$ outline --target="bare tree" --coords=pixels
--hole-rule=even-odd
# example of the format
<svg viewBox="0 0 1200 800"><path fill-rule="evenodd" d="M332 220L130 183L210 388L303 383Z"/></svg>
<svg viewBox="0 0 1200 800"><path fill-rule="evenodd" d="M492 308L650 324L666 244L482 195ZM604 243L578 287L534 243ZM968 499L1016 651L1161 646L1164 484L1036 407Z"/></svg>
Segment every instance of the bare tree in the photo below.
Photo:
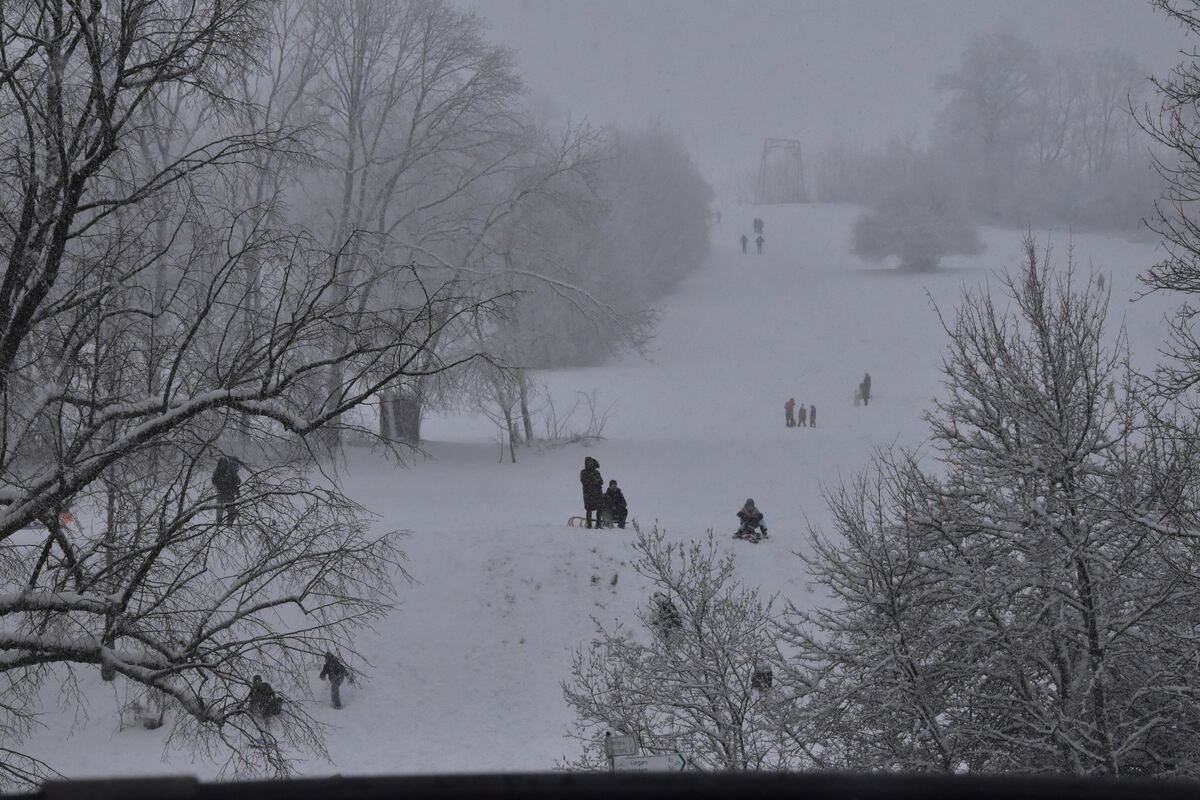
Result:
<svg viewBox="0 0 1200 800"><path fill-rule="evenodd" d="M1004 280L1010 306L986 293L968 292L947 331L951 341L943 361L945 396L928 415L936 470L919 467L916 456L884 457L863 480L831 498L839 539L817 539L809 567L836 599L829 610L798 615L791 641L805 654L800 679L814 686L797 718L831 765L844 768L1178 775L1197 775L1195 698L1200 681L1193 657L1198 630L1186 610L1197 596L1195 534L1197 472L1195 423L1139 401L1145 394L1129 367L1123 335L1105 342L1107 299L1068 269L1056 274L1027 240L1024 271Z"/></svg>
<svg viewBox="0 0 1200 800"><path fill-rule="evenodd" d="M993 219L1007 211L1001 204L1009 195L1008 188L1019 176L1019 170L1031 131L1030 118L1032 92L1041 80L1044 68L1040 54L1033 45L1010 32L977 37L968 47L957 70L938 77L937 88L953 93L943 113L942 132L967 161L975 164L972 187L980 193L970 199L986 218Z"/></svg>
<svg viewBox="0 0 1200 800"><path fill-rule="evenodd" d="M387 608L400 564L393 535L368 533L364 514L331 486L313 485L290 447L398 380L424 378L468 362L474 354L464 350L447 360L430 351L441 337L488 309L491 301L412 267L377 259L351 271L344 266L348 253L271 222L272 191L251 197L228 189L246 167L262 169L293 149L294 135L276 128L241 128L225 116L187 144L155 138L185 116L160 114L165 103L232 105L229 73L253 68L269 7L261 2L132 2L116 5L44 0L0 7L0 351L0 671L8 682L0 722L6 741L16 741L33 716L39 685L69 685L71 670L99 666L102 677L142 687L177 712L175 736L228 758L233 769L285 772L297 748L321 752L320 729L296 704L284 704L285 721L263 749L248 750L238 732L260 727L241 705L248 673L265 668L296 687L308 657L333 642L352 652L349 635ZM252 467L235 530L209 520L217 505L207 486L210 457L229 450L229 418L241 419L243 459ZM3 775L26 779L37 764L5 750ZM332 387L323 378L335 363L342 379ZM89 525L67 523L67 509Z"/></svg>
<svg viewBox="0 0 1200 800"><path fill-rule="evenodd" d="M1161 104L1155 112L1146 108L1141 125L1164 150L1155 156L1155 166L1167 183L1162 197L1156 202L1154 218L1146 224L1161 237L1166 256L1142 275L1142 280L1153 290L1168 290L1193 295L1200 291L1200 218L1197 214L1197 204L1200 200L1200 59L1194 57L1175 68L1170 75L1153 80ZM1184 301L1172 323L1167 349L1170 359L1158 372L1159 387L1192 409L1196 409L1193 389L1200 380L1200 345L1195 328L1197 310L1193 303ZM1200 32L1200 13L1185 4L1163 0L1158 0L1154 5L1190 32Z"/></svg>
<svg viewBox="0 0 1200 800"><path fill-rule="evenodd" d="M596 639L576 653L570 680L563 683L565 696L580 718L573 735L584 744L584 753L572 767L597 770L604 767L603 735L606 730L635 737L644 754L680 752L698 769L743 771L785 768L794 763L794 753L773 722L771 707L780 697L772 681L780 666L771 601L763 604L756 591L735 580L732 555L721 555L711 531L704 542L670 543L658 528L638 535L634 568L668 599L676 614L663 618L662 604L654 601L638 616L648 630L634 631L619 624L610 630L597 622Z"/></svg>

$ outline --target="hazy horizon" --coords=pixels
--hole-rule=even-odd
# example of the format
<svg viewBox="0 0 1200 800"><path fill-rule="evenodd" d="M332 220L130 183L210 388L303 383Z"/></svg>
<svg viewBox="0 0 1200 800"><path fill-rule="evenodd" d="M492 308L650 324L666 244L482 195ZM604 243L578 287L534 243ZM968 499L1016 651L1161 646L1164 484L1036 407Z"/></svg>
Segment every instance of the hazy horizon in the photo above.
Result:
<svg viewBox="0 0 1200 800"><path fill-rule="evenodd" d="M697 0L472 0L463 4L490 20L492 40L512 47L535 102L546 103L563 117L635 126L658 122L679 131L709 178L719 184L755 165L764 137L797 138L808 152L839 136L870 145L897 135L924 136L944 98L933 88L937 76L953 69L970 40L979 35L1008 30L1032 42L1045 52L1116 47L1131 50L1153 75L1163 73L1179 61L1179 51L1189 44L1181 28L1146 2L1130 0L1083 0L983 2L862 0L844 3Z"/></svg>

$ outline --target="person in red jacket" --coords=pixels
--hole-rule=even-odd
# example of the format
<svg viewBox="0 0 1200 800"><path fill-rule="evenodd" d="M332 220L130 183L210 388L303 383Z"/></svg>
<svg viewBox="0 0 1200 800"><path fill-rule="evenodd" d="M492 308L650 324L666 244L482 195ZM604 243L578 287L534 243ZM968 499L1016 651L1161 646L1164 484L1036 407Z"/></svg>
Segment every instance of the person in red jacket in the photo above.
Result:
<svg viewBox="0 0 1200 800"><path fill-rule="evenodd" d="M795 425L794 411L796 403L794 398L790 398L784 405L786 422L786 427L794 427Z"/></svg>

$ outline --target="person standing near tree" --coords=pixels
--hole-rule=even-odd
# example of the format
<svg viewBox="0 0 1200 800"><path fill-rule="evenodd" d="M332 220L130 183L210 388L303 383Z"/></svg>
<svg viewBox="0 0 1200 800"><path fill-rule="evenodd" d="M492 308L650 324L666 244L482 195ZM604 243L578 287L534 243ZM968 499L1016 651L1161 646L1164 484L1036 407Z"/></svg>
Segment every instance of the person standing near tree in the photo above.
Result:
<svg viewBox="0 0 1200 800"><path fill-rule="evenodd" d="M333 709L342 709L342 704L340 698L340 686L347 676L348 671L343 662L332 653L327 651L325 655L325 661L319 676L320 679L328 679L330 684L331 701Z"/></svg>
<svg viewBox="0 0 1200 800"><path fill-rule="evenodd" d="M239 495L241 479L238 473L238 461L232 457L223 455L218 458L211 480L217 494L218 505L216 523L220 525L233 522L237 514L237 509L235 503Z"/></svg>
<svg viewBox="0 0 1200 800"><path fill-rule="evenodd" d="M603 494L604 484L597 460L589 456L585 458L584 467L580 473L580 478L585 508L586 528L593 528L593 512L595 515L595 528L601 528L601 512L603 508Z"/></svg>
<svg viewBox="0 0 1200 800"><path fill-rule="evenodd" d="M272 717L282 712L282 700L270 684L262 680L261 675L255 674L252 679L251 687L245 702L250 713L265 723Z"/></svg>

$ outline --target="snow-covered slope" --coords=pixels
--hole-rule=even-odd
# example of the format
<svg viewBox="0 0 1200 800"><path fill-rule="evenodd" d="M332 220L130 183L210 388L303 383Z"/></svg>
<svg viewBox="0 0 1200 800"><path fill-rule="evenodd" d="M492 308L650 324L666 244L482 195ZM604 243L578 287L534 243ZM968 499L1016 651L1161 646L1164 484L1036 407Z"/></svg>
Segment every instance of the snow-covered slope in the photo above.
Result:
<svg viewBox="0 0 1200 800"><path fill-rule="evenodd" d="M826 522L820 489L861 468L875 447L922 441L921 411L939 390L937 367L944 336L929 300L950 312L963 284L975 284L1019 259L1021 233L1007 230L987 231L987 254L948 260L942 273L918 276L868 267L846 252L852 207L729 207L714 230L713 257L663 304L661 328L648 362L629 355L604 366L541 375L560 413L580 394L594 392L601 408L613 407L602 442L521 451L516 464L504 463L495 429L485 419L435 418L426 425L428 459L401 470L365 451L352 452L341 469L351 494L383 517L380 524L412 531L405 544L416 585L401 588L402 605L360 647L372 660L369 683L344 689L345 710L332 711L312 665L313 714L337 726L328 737L333 763L315 760L300 765L303 774L546 770L578 747L563 736L571 719L560 690L573 649L587 642L595 618L630 620L649 592L629 566L631 531L590 531L565 527L567 517L581 512L578 472L585 454L598 458L604 479L617 478L640 525L659 524L681 539L732 531L736 508L750 495L763 508L773 536L760 546L730 540L745 580L803 602L808 589L793 550L802 547L806 525ZM216 769L181 752L162 753L167 731L118 730L112 686L82 674L82 686L91 698L86 721L52 707L27 748L72 776L190 772L211 778ZM1155 297L1128 306L1137 273L1156 257L1154 246L1100 236L1075 236L1075 263L1109 275L1117 321L1124 315L1138 362L1151 364L1172 299ZM817 407L817 428L785 429L782 405L789 396ZM742 256L735 241L756 214L766 220L766 254ZM873 377L871 406L853 406L853 389L868 370ZM1066 262L1067 234L1055 232L1056 262Z"/></svg>

